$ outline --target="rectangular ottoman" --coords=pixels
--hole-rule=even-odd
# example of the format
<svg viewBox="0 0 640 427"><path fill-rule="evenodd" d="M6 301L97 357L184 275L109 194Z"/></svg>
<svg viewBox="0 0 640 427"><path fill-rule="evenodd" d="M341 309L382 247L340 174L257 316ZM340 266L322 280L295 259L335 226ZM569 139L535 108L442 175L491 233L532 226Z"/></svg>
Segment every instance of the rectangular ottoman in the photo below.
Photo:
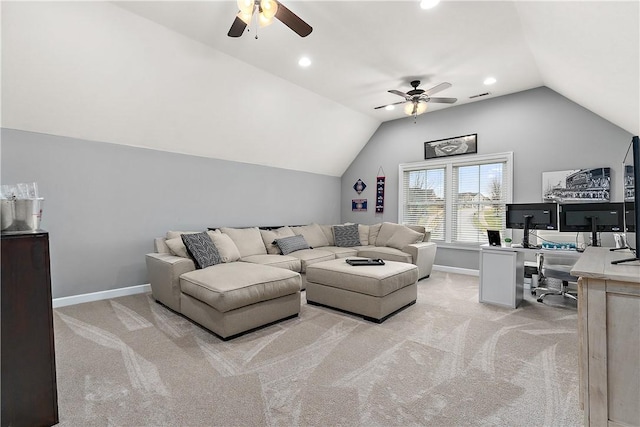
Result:
<svg viewBox="0 0 640 427"><path fill-rule="evenodd" d="M348 264L344 258L314 264L307 267L306 277L307 281L306 299L309 304L324 306L360 315L366 320L381 323L391 316L416 302L417 292L418 268L412 264L390 261L385 261L385 265L379 266L353 266Z"/></svg>
<svg viewBox="0 0 640 427"><path fill-rule="evenodd" d="M301 301L300 294L301 278L298 273L282 268L242 262L234 262L220 264L182 274L180 278L180 305L182 314L213 332L225 341L251 331L298 315Z"/></svg>

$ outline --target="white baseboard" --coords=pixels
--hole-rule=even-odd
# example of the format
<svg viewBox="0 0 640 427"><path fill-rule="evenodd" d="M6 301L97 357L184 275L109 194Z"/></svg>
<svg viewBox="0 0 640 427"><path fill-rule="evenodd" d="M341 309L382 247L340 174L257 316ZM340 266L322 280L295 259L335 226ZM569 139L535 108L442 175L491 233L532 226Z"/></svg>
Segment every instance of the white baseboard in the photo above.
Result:
<svg viewBox="0 0 640 427"><path fill-rule="evenodd" d="M446 266L440 265L433 265L433 270L446 272L474 276L479 277L479 271L477 270L463 268Z"/></svg>
<svg viewBox="0 0 640 427"><path fill-rule="evenodd" d="M53 308L57 308L66 306L95 301L130 295L145 293L152 291L149 283L148 284L140 285L103 291L72 296L67 297L55 298L52 301Z"/></svg>

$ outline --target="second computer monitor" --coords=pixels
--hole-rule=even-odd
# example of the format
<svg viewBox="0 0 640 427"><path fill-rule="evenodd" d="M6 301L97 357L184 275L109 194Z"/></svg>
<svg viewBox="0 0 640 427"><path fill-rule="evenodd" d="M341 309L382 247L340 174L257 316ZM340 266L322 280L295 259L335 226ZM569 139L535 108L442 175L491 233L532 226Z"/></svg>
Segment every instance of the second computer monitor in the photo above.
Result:
<svg viewBox="0 0 640 427"><path fill-rule="evenodd" d="M622 232L624 228L624 207L623 203L579 203L575 204L560 204L560 232L592 232L592 245L599 247L597 233L602 232Z"/></svg>
<svg viewBox="0 0 640 427"><path fill-rule="evenodd" d="M529 203L527 204L506 204L506 228L511 229L524 229L523 244L524 247L529 247L529 229L558 230L557 213L557 203Z"/></svg>

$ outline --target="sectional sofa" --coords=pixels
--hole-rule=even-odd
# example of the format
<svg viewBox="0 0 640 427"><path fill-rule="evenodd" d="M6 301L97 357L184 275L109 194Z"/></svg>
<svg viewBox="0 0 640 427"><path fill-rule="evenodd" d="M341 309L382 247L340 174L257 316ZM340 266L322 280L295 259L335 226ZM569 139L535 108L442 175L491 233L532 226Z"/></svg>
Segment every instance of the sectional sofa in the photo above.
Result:
<svg viewBox="0 0 640 427"><path fill-rule="evenodd" d="M419 279L430 276L436 252L436 244L429 241L430 235L423 227L402 225L386 222L372 225L361 224L286 226L275 228L234 228L224 227L208 230L206 234L215 247L216 255L214 265L198 269L198 260L184 242L190 243L184 235L198 232L169 231L165 237L154 239L155 252L145 256L153 297L157 301L200 324L224 339L229 339L256 328L297 315L300 309L300 291L306 288L306 269L310 265L340 258L355 257L378 258L417 265ZM293 247L285 246L293 242Z"/></svg>

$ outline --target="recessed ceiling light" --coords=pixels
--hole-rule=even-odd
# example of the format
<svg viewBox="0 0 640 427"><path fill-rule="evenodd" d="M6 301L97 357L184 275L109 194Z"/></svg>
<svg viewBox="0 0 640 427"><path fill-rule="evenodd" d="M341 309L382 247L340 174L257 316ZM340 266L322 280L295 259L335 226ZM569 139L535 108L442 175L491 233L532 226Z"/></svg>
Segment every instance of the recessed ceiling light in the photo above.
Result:
<svg viewBox="0 0 640 427"><path fill-rule="evenodd" d="M493 77L489 77L485 79L484 82L485 85L491 85L495 83L496 83L497 80Z"/></svg>
<svg viewBox="0 0 640 427"><path fill-rule="evenodd" d="M395 106L393 105L387 105L385 108L385 110L390 111L395 109Z"/></svg>
<svg viewBox="0 0 640 427"><path fill-rule="evenodd" d="M425 9L430 9L434 7L439 4L440 0L421 0L420 5L421 8L427 10Z"/></svg>
<svg viewBox="0 0 640 427"><path fill-rule="evenodd" d="M311 64L311 60L307 57L302 57L301 59L300 57L298 64L302 67L309 67Z"/></svg>

